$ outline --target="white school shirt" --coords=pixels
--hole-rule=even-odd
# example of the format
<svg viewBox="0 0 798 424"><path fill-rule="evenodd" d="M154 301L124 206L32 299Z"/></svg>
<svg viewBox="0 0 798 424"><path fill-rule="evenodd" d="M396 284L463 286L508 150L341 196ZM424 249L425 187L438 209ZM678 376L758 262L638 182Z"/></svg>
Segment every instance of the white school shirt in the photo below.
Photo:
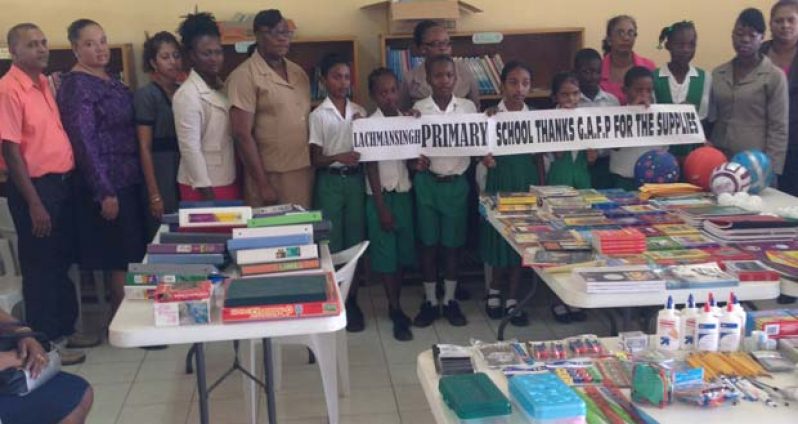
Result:
<svg viewBox="0 0 798 424"><path fill-rule="evenodd" d="M613 95L603 90L599 89L594 99L591 99L584 94L585 93L580 93L580 99L578 105L579 108L588 107L601 107L620 106L619 100Z"/></svg>
<svg viewBox="0 0 798 424"><path fill-rule="evenodd" d="M181 184L188 185L193 188L222 186L232 184L236 176L234 147L231 126L229 118L229 101L222 91L212 89L193 69L187 79L173 95L172 106L175 119L175 128L181 157L178 169L177 181Z"/></svg>
<svg viewBox="0 0 798 424"><path fill-rule="evenodd" d="M359 114L363 117L367 116L365 109L347 99L345 109L345 116L341 116L340 112L328 96L309 116L309 143L322 147L323 156L331 156L352 151L352 123L354 114ZM329 167L343 167L343 163L333 162Z"/></svg>
<svg viewBox="0 0 798 424"><path fill-rule="evenodd" d="M378 162L378 168L381 186L384 191L408 192L411 188L412 184L409 178L409 173L405 160L387 160ZM378 108L370 117L380 118L385 117L381 110ZM373 195L368 179L366 175L366 194Z"/></svg>
<svg viewBox="0 0 798 424"><path fill-rule="evenodd" d="M417 110L423 115L445 115L454 114L477 113L477 108L471 100L455 97L453 96L445 110L441 110L430 96L415 103L413 108ZM461 175L466 171L470 163L470 157L431 157L430 160L430 165L429 169L432 173L443 176L456 175Z"/></svg>
<svg viewBox="0 0 798 424"><path fill-rule="evenodd" d="M692 78L698 78L698 72L696 68L691 65L683 83L679 84L669 69L667 65L659 68L659 75L668 79L670 93L674 104L682 104L687 103L687 98L689 91L690 83ZM712 85L712 77L710 72L705 72L705 78L701 102L697 112L700 120L705 120L709 112L709 104L710 92Z"/></svg>
<svg viewBox="0 0 798 424"><path fill-rule="evenodd" d="M481 161L477 163L475 173L475 179L480 192L484 192L486 184L487 172L487 168ZM503 98L496 107L498 112L509 112L503 100ZM520 111L527 111L529 110L528 106L524 103Z"/></svg>

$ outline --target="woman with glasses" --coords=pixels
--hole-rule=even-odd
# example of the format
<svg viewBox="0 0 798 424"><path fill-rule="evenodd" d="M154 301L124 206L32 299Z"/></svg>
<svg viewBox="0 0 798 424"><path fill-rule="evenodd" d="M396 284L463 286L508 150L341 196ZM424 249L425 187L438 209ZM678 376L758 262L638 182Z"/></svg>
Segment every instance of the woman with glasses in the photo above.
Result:
<svg viewBox="0 0 798 424"><path fill-rule="evenodd" d="M641 66L653 71L656 67L653 61L638 55L633 51L637 35L637 28L636 21L629 15L620 15L612 18L607 22L605 37L601 45L605 55L602 62L601 79L600 85L601 89L615 96L622 105L626 104L626 97L623 91L624 78L628 70L636 66Z"/></svg>
<svg viewBox="0 0 798 424"><path fill-rule="evenodd" d="M733 28L732 41L736 56L730 61L716 68L712 75L709 120L713 125L710 141L730 157L738 152L750 149L760 149L770 157L773 169L777 176L782 174L788 145L788 98L787 81L783 70L779 68L765 55L760 52L766 28L764 16L758 9L750 8L741 12Z"/></svg>
<svg viewBox="0 0 798 424"><path fill-rule="evenodd" d="M418 51L424 59L442 55L452 55L451 42L447 31L440 23L428 20L418 22L414 30L413 39ZM411 108L415 102L431 96L431 89L428 83L425 68L422 64L409 71L405 76L400 87L400 107L404 110ZM476 79L467 67L462 62L458 61L454 63L457 78L453 93L454 97L470 99L480 109L479 86Z"/></svg>
<svg viewBox="0 0 798 424"><path fill-rule="evenodd" d="M307 208L311 207L312 191L314 173L310 161L308 118L311 106L310 86L308 77L301 67L286 58L294 32L278 10L271 9L259 12L255 17L253 27L256 38L256 48L249 58L233 71L227 80L227 92L231 105L230 115L233 132L244 168L244 196L247 203L253 206L272 204L295 203Z"/></svg>

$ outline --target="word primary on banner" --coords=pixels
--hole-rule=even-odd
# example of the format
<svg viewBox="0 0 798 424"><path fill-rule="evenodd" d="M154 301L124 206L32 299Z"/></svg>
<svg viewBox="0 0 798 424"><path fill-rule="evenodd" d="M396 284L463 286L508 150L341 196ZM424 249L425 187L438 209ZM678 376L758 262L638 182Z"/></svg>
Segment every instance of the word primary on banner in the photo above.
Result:
<svg viewBox="0 0 798 424"><path fill-rule="evenodd" d="M418 117L397 117L358 119L353 122L353 149L360 153L360 161L400 160L416 158L422 155L430 157L447 157L522 154L597 149L703 143L706 139L694 105L652 105L647 108L636 106L545 110L539 111L501 112L489 117L485 114L429 115Z"/></svg>

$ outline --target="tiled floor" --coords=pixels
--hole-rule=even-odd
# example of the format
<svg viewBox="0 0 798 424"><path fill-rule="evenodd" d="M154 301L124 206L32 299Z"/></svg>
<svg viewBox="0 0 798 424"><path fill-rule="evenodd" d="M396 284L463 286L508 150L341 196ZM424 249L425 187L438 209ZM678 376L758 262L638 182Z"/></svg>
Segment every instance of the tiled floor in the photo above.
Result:
<svg viewBox="0 0 798 424"><path fill-rule="evenodd" d="M348 335L352 396L340 399L341 423L395 424L402 423L422 424L434 422L417 378L415 362L418 354L435 343L444 342L466 344L472 339L496 340L498 322L489 320L484 313L481 299L483 292L479 282L468 285L474 295L474 300L463 302L462 308L469 321L468 327L455 328L442 320L425 329L412 329L415 337L412 342L397 342L392 337L391 324L386 315L387 306L382 287L375 285L361 288L359 299L367 318L367 326L365 332ZM90 423L107 424L148 423L196 423L198 419L195 378L182 372L187 345L173 346L163 351L146 351L138 349L119 349L104 345L90 350L85 363L68 369L88 379L94 387L95 403L89 419ZM278 421L288 424L326 424L326 410L319 371L316 365L308 365L304 348L286 345L284 352L283 385L277 393ZM529 311L533 322L526 328L508 327L507 338L516 337L523 340L560 338L583 333L608 334L608 325L605 316L590 312L588 322L581 324L562 325L552 321L546 304L550 295L541 292L541 297ZM240 376L233 376L211 394L210 412L213 423L236 424L249 422ZM208 378L213 379L227 369L232 359L232 349L229 343L210 343L207 348ZM421 287L411 286L404 289L403 306L409 315L415 313L421 298ZM260 422L266 423L262 406Z"/></svg>

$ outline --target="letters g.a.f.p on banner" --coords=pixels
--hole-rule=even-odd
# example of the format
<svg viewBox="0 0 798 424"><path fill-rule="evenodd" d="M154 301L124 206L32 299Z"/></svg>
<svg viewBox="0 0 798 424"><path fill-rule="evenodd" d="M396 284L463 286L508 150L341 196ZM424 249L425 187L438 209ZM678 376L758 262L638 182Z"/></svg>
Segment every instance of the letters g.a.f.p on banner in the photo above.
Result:
<svg viewBox="0 0 798 424"><path fill-rule="evenodd" d="M422 155L430 157L481 156L491 153L496 156L502 155L596 149L702 143L706 140L695 108L691 105L653 105L648 108L638 106L547 110L543 111L503 112L490 117L483 114L433 115L418 117L399 117L358 119L353 124L353 148L361 154L360 161L398 160L416 158Z"/></svg>

